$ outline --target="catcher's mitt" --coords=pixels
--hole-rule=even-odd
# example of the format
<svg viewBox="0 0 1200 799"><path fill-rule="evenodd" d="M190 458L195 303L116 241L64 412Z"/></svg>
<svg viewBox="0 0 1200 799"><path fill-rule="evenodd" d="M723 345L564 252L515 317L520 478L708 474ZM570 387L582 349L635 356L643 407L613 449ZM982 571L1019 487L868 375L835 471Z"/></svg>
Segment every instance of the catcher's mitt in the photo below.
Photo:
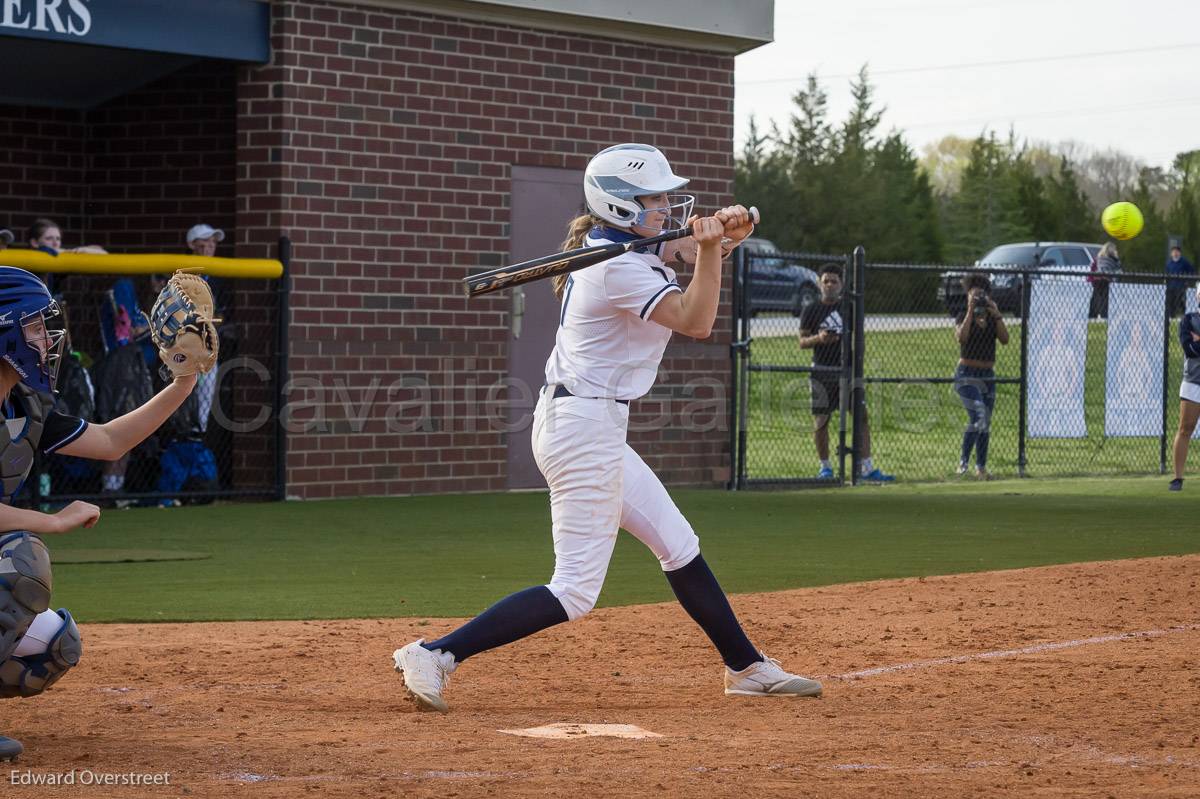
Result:
<svg viewBox="0 0 1200 799"><path fill-rule="evenodd" d="M177 271L158 295L151 312L151 336L159 351L159 356L172 377L206 373L215 366L218 354L218 338L215 326L221 320L213 318L213 296L207 283L200 275Z"/></svg>

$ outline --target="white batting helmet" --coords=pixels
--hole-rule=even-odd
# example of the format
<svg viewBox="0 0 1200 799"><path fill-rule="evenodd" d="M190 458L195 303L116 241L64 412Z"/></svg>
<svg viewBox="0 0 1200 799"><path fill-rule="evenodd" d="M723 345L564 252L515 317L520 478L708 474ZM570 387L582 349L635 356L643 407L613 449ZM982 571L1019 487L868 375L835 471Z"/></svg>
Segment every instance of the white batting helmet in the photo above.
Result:
<svg viewBox="0 0 1200 799"><path fill-rule="evenodd" d="M669 207L660 209L646 209L635 199L640 196L676 191L686 185L689 181L674 174L669 163L661 151L649 145L630 143L606 148L591 159L585 171L584 192L587 205L592 213L616 227L623 228L644 224L646 211L661 210L666 212L671 221L683 226L695 201L691 195L669 195Z"/></svg>

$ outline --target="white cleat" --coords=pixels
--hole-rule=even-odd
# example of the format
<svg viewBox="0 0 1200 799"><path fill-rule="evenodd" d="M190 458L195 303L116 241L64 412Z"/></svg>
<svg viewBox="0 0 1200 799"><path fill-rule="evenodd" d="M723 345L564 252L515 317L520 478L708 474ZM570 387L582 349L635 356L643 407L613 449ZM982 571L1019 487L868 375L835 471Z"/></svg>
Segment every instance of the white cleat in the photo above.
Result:
<svg viewBox="0 0 1200 799"><path fill-rule="evenodd" d="M740 672L735 672L725 667L725 694L752 696L782 695L812 697L819 697L822 692L821 682L788 673L781 668L778 661L761 653L765 660L753 664Z"/></svg>
<svg viewBox="0 0 1200 799"><path fill-rule="evenodd" d="M424 639L420 639L393 652L395 671L402 673L406 689L421 710L432 710L444 713L448 712L448 706L442 694L449 681L449 676L457 667L452 653L426 650L422 645Z"/></svg>

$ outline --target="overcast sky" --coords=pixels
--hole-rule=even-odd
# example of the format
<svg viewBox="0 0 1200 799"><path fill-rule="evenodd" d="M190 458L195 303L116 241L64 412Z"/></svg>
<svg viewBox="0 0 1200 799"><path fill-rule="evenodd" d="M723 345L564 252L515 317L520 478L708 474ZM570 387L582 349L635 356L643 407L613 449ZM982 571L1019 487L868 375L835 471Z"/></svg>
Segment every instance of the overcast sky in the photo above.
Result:
<svg viewBox="0 0 1200 799"><path fill-rule="evenodd" d="M1200 0L841 0L834 2L775 0L775 42L736 57L736 141L740 152L752 112L763 129L772 118L784 127L792 111L791 97L811 71L818 74L829 95L830 118L840 124L849 106L849 78L867 62L880 104L887 106L882 128L901 130L915 150L948 134L972 138L986 128L1006 134L1011 124L1019 137L1054 142L1072 138L1099 149L1116 147L1155 166L1168 166L1177 152L1200 148Z"/></svg>

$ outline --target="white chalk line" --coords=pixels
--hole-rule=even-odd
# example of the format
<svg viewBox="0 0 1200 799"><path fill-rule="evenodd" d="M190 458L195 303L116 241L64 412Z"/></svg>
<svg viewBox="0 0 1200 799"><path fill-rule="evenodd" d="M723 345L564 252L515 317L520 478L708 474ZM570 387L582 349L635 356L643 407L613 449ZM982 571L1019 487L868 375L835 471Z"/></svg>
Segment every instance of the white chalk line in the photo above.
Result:
<svg viewBox="0 0 1200 799"><path fill-rule="evenodd" d="M1182 632L1200 630L1200 624L1174 626L1159 630L1138 631L1057 642L1044 643L1015 649L1001 650L931 659L861 670L832 676L833 679L850 680L906 671L929 668L943 665L960 664L975 661L1005 658L1135 639L1155 638Z"/></svg>

